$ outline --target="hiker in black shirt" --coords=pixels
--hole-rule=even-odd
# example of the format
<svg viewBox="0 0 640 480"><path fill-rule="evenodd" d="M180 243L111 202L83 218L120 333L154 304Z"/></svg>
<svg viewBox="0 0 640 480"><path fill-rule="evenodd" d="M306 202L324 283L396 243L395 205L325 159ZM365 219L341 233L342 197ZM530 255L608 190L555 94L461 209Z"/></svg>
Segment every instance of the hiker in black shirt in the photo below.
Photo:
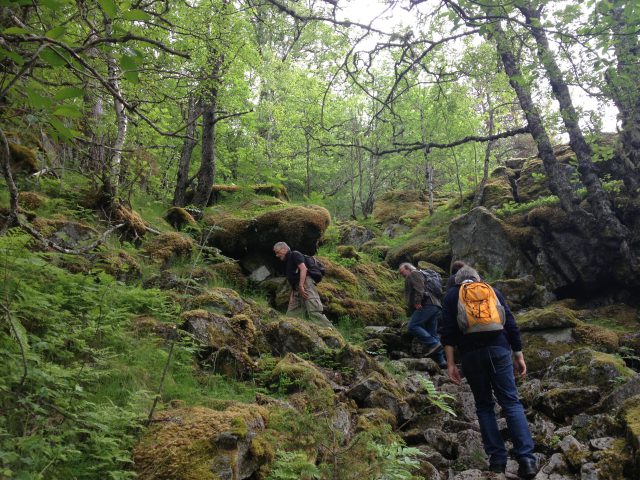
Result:
<svg viewBox="0 0 640 480"><path fill-rule="evenodd" d="M292 288L287 311L287 315L302 316L306 314L309 318L326 327L332 327L331 323L323 313L323 307L314 281L308 273L304 256L301 252L293 250L284 242L279 242L274 245L273 249L276 256L282 261L286 262L285 271L286 276Z"/></svg>

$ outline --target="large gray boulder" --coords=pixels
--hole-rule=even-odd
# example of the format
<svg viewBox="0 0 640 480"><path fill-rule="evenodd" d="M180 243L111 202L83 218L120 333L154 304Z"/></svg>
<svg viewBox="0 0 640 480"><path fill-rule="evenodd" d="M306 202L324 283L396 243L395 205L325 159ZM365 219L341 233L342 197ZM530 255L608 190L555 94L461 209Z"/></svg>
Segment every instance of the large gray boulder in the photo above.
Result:
<svg viewBox="0 0 640 480"><path fill-rule="evenodd" d="M603 246L595 245L592 238L586 238L574 229L569 219L559 207L542 206L531 210L519 225L508 224L483 207L478 207L452 221L449 231L449 238L453 259L463 259L473 265L485 276L497 278L518 278L532 275L535 284L542 285L549 291L554 293L571 291L579 288L583 293L599 288L600 282L607 274L615 276L616 264ZM551 298L542 290L531 299L536 305L543 305Z"/></svg>

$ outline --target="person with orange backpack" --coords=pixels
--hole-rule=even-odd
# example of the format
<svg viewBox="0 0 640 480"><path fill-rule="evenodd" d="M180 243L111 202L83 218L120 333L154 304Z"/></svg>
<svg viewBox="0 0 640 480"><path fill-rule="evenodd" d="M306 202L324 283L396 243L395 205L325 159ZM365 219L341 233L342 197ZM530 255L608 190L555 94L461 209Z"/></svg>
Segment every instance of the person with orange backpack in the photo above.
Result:
<svg viewBox="0 0 640 480"><path fill-rule="evenodd" d="M489 458L489 471L505 473L507 461L507 451L498 426L495 411L494 395L502 409L513 444L513 451L519 464L518 475L526 479L534 478L537 472L534 444L515 382L514 369L519 376L526 375L526 365L522 351L522 343L519 330L502 294L481 280L476 270L466 264L456 272L455 283L459 288L450 288L443 301L443 311L441 339L446 354L448 375L455 384L461 384L461 375L454 359L454 347L458 348L463 372L473 394L485 452Z"/></svg>

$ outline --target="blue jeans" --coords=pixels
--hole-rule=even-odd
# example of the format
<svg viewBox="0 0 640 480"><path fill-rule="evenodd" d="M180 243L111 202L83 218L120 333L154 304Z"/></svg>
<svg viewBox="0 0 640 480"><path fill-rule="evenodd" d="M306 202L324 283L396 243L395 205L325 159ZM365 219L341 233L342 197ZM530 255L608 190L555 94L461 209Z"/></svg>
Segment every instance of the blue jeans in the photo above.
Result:
<svg viewBox="0 0 640 480"><path fill-rule="evenodd" d="M499 346L489 346L465 354L462 358L462 365L463 371L473 393L485 451L489 458L490 464L507 464L507 453L503 439L498 428L495 411L494 394L501 407L507 422L508 429L514 446L514 453L518 461L525 458L535 460L533 455L534 445L522 404L519 399L514 377L511 351Z"/></svg>
<svg viewBox="0 0 640 480"><path fill-rule="evenodd" d="M426 305L419 309L414 311L408 324L408 330L410 334L414 336L429 349L440 344L439 336L437 335L438 323L442 315L442 309L434 305ZM442 349L435 355L435 359L438 364L442 364L446 362Z"/></svg>

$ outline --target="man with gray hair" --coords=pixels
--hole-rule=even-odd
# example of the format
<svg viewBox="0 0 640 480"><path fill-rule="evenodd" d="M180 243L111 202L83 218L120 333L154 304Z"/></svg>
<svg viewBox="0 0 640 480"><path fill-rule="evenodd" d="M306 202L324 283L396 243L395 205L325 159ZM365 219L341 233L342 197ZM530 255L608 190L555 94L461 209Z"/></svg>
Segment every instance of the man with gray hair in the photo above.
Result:
<svg viewBox="0 0 640 480"><path fill-rule="evenodd" d="M458 385L462 378L454 359L454 347L458 347L464 374L473 394L485 452L489 458L489 471L504 473L507 465L508 454L496 420L494 395L502 409L513 444L513 452L519 464L518 475L523 478L530 479L536 476L537 470L534 453L534 444L523 408L519 398L514 376L514 368L519 376L526 375L526 369L519 330L503 296L499 291L482 282L477 271L466 264L456 272L455 287L448 289L443 302L442 339L446 355L448 374L451 380Z"/></svg>
<svg viewBox="0 0 640 480"><path fill-rule="evenodd" d="M323 313L323 306L314 280L309 273L305 260L305 256L300 252L291 249L285 242L281 241L276 243L273 248L276 257L285 263L285 275L290 284L292 289L289 300L287 315L298 316L304 316L305 314L311 319L323 326L333 328L333 325Z"/></svg>
<svg viewBox="0 0 640 480"><path fill-rule="evenodd" d="M433 355L440 368L447 368L441 344L437 333L439 321L441 317L441 300L442 287L440 283L438 292L430 291L427 287L423 273L410 263L406 262L399 265L399 272L405 279L405 297L407 308L410 318L408 325L408 332L417 338L426 348L426 356Z"/></svg>

